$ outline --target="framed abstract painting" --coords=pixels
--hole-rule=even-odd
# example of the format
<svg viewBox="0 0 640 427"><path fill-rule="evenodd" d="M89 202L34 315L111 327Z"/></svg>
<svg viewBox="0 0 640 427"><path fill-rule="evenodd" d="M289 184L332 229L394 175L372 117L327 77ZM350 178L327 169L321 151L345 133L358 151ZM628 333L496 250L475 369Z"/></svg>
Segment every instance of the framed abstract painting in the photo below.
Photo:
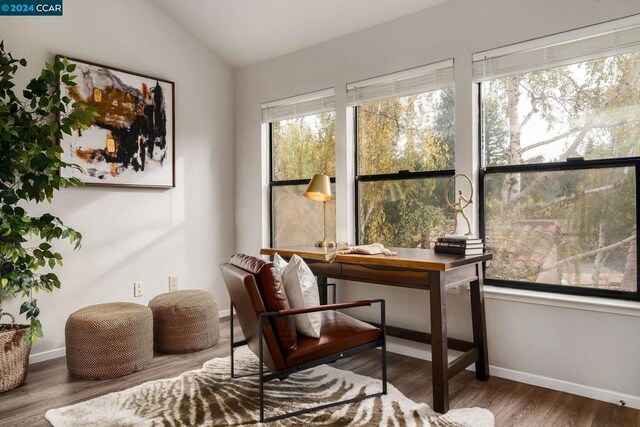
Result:
<svg viewBox="0 0 640 427"><path fill-rule="evenodd" d="M79 166L83 169L65 168L60 173L66 177L75 177L90 185L170 188L175 186L175 117L174 108L175 86L173 82L90 62L66 57L70 64L75 64L76 86L70 87L62 85L62 94L94 108L98 115L90 128L67 135L59 142L63 149L62 160Z"/></svg>

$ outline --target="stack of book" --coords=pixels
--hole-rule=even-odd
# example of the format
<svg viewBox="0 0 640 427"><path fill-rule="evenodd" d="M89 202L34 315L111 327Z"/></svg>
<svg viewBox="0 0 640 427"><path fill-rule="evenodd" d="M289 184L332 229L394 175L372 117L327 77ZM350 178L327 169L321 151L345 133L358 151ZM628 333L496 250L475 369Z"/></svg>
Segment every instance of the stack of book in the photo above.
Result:
<svg viewBox="0 0 640 427"><path fill-rule="evenodd" d="M457 235L446 235L437 239L434 249L435 252L452 254L465 255L465 256L482 254L484 250L483 240L475 236Z"/></svg>

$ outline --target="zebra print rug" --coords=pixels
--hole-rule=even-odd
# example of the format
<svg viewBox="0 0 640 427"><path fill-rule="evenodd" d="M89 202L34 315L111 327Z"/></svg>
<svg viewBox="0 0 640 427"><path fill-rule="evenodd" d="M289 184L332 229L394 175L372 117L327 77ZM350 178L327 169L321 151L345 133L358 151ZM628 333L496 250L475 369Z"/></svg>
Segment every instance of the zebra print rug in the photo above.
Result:
<svg viewBox="0 0 640 427"><path fill-rule="evenodd" d="M205 363L202 369L187 372L175 378L152 381L135 387L62 408L49 410L45 416L54 427L121 426L218 426L258 424L258 382L255 376L231 380L229 373L230 361L229 357L214 359ZM268 424L282 426L377 426L494 427L494 417L488 410L479 408L455 409L444 415L434 413L428 405L414 403L389 383L388 395L334 407ZM266 415L273 415L380 391L380 381L325 365L295 374L283 381L274 380L265 384ZM258 359L244 347L236 352L236 372L256 372Z"/></svg>

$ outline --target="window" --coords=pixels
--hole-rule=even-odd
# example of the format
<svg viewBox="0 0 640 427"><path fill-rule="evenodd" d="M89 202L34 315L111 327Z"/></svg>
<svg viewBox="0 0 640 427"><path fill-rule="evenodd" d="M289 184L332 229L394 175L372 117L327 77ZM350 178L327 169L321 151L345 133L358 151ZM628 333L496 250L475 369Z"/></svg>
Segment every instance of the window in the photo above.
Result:
<svg viewBox="0 0 640 427"><path fill-rule="evenodd" d="M354 106L356 151L356 225L357 241L362 244L377 242L391 246L428 248L430 242L438 236L449 232L453 224L452 215L443 208L444 190L447 181L454 173L454 120L455 114L453 72L453 61L446 61L395 74L348 85L348 98L350 105Z"/></svg>
<svg viewBox="0 0 640 427"><path fill-rule="evenodd" d="M263 121L269 125L270 161L271 244L275 247L310 244L322 239L324 215L322 203L304 198L303 193L314 174L323 173L333 177L335 173L335 118L333 90L328 90L263 105ZM335 241L335 201L326 202L327 230L327 238ZM331 190L335 191L334 183Z"/></svg>
<svg viewBox="0 0 640 427"><path fill-rule="evenodd" d="M636 229L638 214L638 190L637 185L640 149L640 25L595 36L577 38L573 41L548 43L543 47L474 55L474 75L480 86L482 158L481 185L481 228L487 248L495 254L486 271L487 283L547 291L640 300L637 283Z"/></svg>

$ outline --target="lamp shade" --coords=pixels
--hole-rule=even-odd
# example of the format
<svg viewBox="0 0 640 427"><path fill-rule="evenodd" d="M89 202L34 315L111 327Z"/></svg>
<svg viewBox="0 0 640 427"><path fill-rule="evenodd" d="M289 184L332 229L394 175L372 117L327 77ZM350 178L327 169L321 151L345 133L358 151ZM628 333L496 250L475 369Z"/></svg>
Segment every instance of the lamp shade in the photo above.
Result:
<svg viewBox="0 0 640 427"><path fill-rule="evenodd" d="M306 191L304 192L304 196L312 200L321 201L325 202L333 200L333 197L331 193L330 183L330 179L327 175L321 174L315 174L308 185Z"/></svg>

